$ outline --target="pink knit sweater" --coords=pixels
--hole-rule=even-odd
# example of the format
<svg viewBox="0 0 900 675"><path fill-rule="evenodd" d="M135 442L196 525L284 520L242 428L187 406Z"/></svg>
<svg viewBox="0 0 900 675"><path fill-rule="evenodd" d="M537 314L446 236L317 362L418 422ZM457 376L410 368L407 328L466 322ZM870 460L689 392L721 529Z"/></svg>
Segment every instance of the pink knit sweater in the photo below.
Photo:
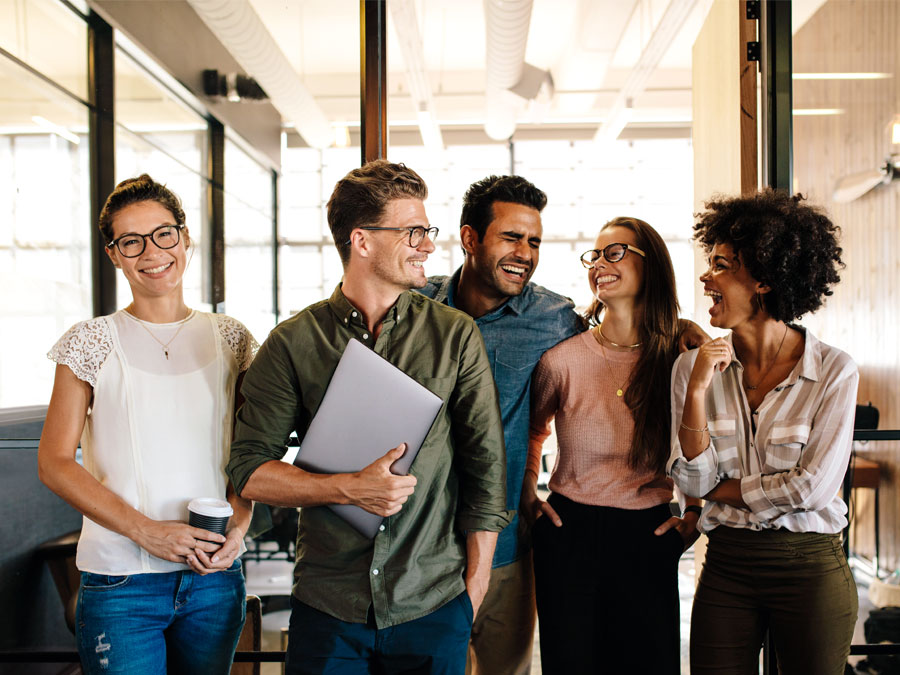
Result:
<svg viewBox="0 0 900 675"><path fill-rule="evenodd" d="M634 428L633 419L624 399L615 395L619 385L627 389L627 382L639 356L639 350L625 352L601 348L591 331L585 332L561 343L544 354L536 368L532 388L532 401L528 467L535 472L540 460L542 443L550 433L550 422L555 418L558 443L558 454L549 484L551 490L579 503L630 509L645 509L670 501L673 496L672 482L664 474L630 468L628 460Z"/></svg>

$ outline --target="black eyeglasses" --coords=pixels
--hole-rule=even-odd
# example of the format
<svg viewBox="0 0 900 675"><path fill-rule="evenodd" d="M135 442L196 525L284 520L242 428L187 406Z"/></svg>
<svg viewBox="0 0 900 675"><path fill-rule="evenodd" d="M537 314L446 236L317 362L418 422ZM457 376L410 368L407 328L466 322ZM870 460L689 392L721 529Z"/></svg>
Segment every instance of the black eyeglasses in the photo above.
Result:
<svg viewBox="0 0 900 675"><path fill-rule="evenodd" d="M421 226L407 227L387 227L368 226L364 227L359 227L358 229L375 231L379 230L400 231L408 231L409 235L409 246L416 249L422 242L426 235L433 241L437 238L439 232L439 228L434 226L426 228ZM346 242L349 244L350 240Z"/></svg>
<svg viewBox="0 0 900 675"><path fill-rule="evenodd" d="M646 257L645 252L638 248L628 244L622 243L612 243L600 250L596 249L590 250L583 253L580 259L584 267L590 269L601 257L605 258L607 262L614 263L620 261L624 258L627 251L631 251L643 257Z"/></svg>
<svg viewBox="0 0 900 675"><path fill-rule="evenodd" d="M157 227L148 234L126 233L108 243L106 247L110 249L115 246L121 255L128 258L137 257L145 251L147 237L151 239L159 249L170 249L176 246L180 240L180 232L185 226L181 224L174 225L168 224Z"/></svg>

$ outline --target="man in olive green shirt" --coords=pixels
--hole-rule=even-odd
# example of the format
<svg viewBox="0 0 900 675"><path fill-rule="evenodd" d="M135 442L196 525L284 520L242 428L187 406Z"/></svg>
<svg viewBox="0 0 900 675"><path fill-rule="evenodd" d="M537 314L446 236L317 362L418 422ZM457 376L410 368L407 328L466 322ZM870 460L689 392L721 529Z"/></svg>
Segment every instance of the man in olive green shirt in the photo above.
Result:
<svg viewBox="0 0 900 675"><path fill-rule="evenodd" d="M288 674L330 672L339 663L345 672L464 673L470 625L487 589L496 537L513 516L505 507L505 451L495 385L480 332L470 317L409 290L427 284L422 265L434 248L423 203L428 191L420 176L406 167L379 159L349 173L337 185L328 204L328 221L344 266L344 279L328 300L314 304L274 329L245 375L228 473L241 496L279 506L301 507L287 662ZM403 444L355 474L316 475L281 461L290 432L303 437L323 397L335 367L350 339L355 337L442 398L444 403L407 477L392 474L389 467L405 450ZM386 518L374 541L362 536L324 504L353 504Z"/></svg>

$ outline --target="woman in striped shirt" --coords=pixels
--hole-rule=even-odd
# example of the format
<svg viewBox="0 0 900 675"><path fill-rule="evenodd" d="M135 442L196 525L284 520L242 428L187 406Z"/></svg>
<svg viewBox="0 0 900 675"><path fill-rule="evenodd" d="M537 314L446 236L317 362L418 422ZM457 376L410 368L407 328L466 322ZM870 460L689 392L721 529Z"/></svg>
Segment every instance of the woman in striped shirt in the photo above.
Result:
<svg viewBox="0 0 900 675"><path fill-rule="evenodd" d="M781 673L843 674L857 614L857 591L840 543L847 510L838 493L849 460L858 378L857 367L847 354L822 342L792 321L818 308L838 280L841 261L836 228L824 214L795 197L769 190L753 196L710 201L695 228L695 237L709 254L709 268L700 278L711 301L710 324L732 332L678 358L672 376L672 452L667 470L683 493L707 499L699 526L709 537L707 556L695 596L691 628L691 673L758 673L759 649L767 629L773 637Z"/></svg>

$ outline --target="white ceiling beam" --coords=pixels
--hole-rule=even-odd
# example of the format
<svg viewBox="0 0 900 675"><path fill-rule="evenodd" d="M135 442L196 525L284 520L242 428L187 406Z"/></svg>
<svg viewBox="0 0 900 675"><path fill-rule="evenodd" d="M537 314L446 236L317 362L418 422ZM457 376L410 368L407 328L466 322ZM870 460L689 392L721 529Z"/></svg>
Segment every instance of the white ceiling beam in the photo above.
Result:
<svg viewBox="0 0 900 675"><path fill-rule="evenodd" d="M190 5L245 71L259 83L285 122L293 124L297 131L311 147L326 148L333 144L334 134L327 118L304 85L302 81L251 5L249 0L187 0Z"/></svg>
<svg viewBox="0 0 900 675"><path fill-rule="evenodd" d="M644 91L648 81L696 4L698 0L671 0L665 10L645 45L637 62L630 72L609 111L604 122L598 129L594 138L595 142L603 143L615 140L633 116L633 100ZM639 11L643 3L650 0L641 0L638 6Z"/></svg>
<svg viewBox="0 0 900 675"><path fill-rule="evenodd" d="M433 151L442 151L444 147L441 131L436 119L431 87L427 75L423 47L414 0L392 0L387 4L390 8L396 36L398 40L406 67L408 87L415 106L420 133L425 147Z"/></svg>

